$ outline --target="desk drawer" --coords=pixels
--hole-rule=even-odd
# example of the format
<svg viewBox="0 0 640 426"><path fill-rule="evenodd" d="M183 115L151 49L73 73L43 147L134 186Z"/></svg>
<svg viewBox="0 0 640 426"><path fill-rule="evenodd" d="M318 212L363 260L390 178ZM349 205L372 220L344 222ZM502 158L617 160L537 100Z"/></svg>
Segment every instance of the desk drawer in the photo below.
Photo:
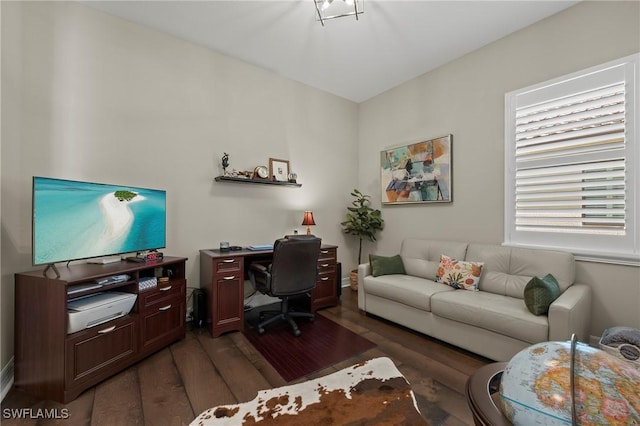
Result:
<svg viewBox="0 0 640 426"><path fill-rule="evenodd" d="M318 272L320 276L325 275L330 275L335 274L336 268L336 262L325 261L321 262L319 260L318 265Z"/></svg>
<svg viewBox="0 0 640 426"><path fill-rule="evenodd" d="M332 248L327 249L322 247L318 260L318 271L320 276L324 275L328 275L335 274L336 268L336 260L337 256L336 249Z"/></svg>
<svg viewBox="0 0 640 426"><path fill-rule="evenodd" d="M233 271L241 271L243 264L242 259L237 257L230 257L228 258L217 259L213 261L213 267L214 273L223 273Z"/></svg>
<svg viewBox="0 0 640 426"><path fill-rule="evenodd" d="M336 248L321 248L319 257L318 262L320 263L324 263L331 262L335 263L337 258L337 253Z"/></svg>
<svg viewBox="0 0 640 426"><path fill-rule="evenodd" d="M335 247L331 248L322 247L320 253L318 260L318 274L316 286L312 292L311 310L315 312L318 309L329 306L334 306L338 303L337 286L337 250Z"/></svg>

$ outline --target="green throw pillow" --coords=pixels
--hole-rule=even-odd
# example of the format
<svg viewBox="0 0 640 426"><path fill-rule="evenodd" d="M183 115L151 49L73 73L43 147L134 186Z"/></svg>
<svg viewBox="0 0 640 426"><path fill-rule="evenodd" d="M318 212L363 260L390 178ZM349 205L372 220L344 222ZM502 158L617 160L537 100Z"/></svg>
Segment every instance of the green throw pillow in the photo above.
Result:
<svg viewBox="0 0 640 426"><path fill-rule="evenodd" d="M377 276L393 274L406 274L402 260L400 256L401 255L397 255L389 257L374 255L369 255L369 259L373 276Z"/></svg>
<svg viewBox="0 0 640 426"><path fill-rule="evenodd" d="M560 289L557 280L551 274L547 274L544 278L534 277L526 284L524 291L524 300L529 311L535 315L540 315L547 314L550 306L553 301L559 297L560 293Z"/></svg>

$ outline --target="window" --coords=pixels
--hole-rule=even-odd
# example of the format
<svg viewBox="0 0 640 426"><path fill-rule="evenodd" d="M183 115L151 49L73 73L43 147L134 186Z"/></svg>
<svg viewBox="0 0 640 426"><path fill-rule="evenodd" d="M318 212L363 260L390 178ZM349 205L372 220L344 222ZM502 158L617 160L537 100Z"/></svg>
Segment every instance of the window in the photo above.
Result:
<svg viewBox="0 0 640 426"><path fill-rule="evenodd" d="M573 252L579 259L640 265L640 145L637 122L639 96L638 73L640 53L619 60L507 94L505 100L506 145L505 214L505 244L510 245L559 249Z"/></svg>

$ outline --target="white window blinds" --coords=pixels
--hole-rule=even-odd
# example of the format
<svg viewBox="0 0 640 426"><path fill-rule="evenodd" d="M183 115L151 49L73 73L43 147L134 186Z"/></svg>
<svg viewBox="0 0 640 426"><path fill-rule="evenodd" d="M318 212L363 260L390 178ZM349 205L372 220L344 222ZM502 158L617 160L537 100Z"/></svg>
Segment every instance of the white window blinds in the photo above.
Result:
<svg viewBox="0 0 640 426"><path fill-rule="evenodd" d="M638 94L634 76L637 72L639 55L529 88L506 94L507 149L506 220L505 240L506 244L552 247L571 250L578 255L607 259L632 260L640 258L638 249L640 228L637 223L638 213L638 173L634 170L640 165L635 116Z"/></svg>

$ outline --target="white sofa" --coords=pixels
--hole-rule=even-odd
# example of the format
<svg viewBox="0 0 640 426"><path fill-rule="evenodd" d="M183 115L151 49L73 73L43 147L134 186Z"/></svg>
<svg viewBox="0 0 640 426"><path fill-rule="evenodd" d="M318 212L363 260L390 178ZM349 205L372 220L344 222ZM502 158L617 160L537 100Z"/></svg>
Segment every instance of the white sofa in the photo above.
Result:
<svg viewBox="0 0 640 426"><path fill-rule="evenodd" d="M587 285L574 283L575 265L573 255L565 252L506 247L498 245L419 239L405 239L402 243L400 254L406 274L372 276L370 263L358 265L358 304L360 310L383 318L496 361L508 361L519 351L538 342L568 340L574 332L581 341L587 341L591 306L591 290ZM460 260L484 263L478 291L457 289L435 281L441 254ZM550 272L558 282L561 294L551 305L547 315L533 315L524 302L524 288L533 276L543 277Z"/></svg>

